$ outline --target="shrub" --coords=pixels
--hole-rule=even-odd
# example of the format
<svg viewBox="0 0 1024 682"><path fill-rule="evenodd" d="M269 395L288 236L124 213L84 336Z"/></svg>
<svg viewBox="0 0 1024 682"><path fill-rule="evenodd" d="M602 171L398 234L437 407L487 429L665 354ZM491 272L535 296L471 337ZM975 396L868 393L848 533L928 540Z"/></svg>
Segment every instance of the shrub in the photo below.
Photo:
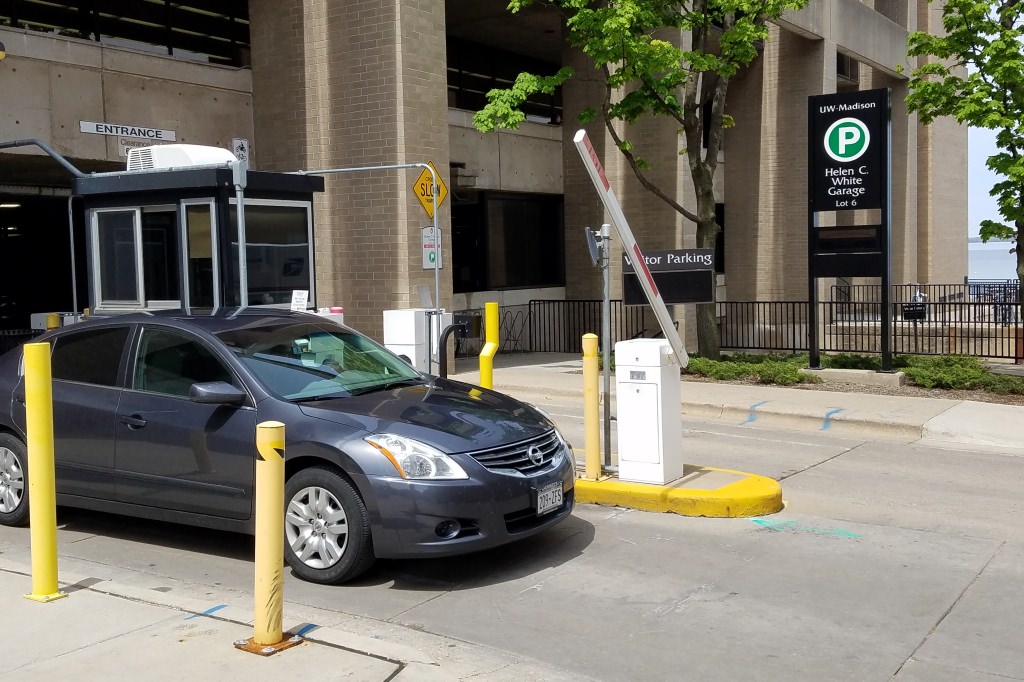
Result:
<svg viewBox="0 0 1024 682"><path fill-rule="evenodd" d="M991 376L980 359L969 356L956 355L939 357L916 356L910 357L904 371L907 378L911 383L927 388L968 389L984 388L989 382Z"/></svg>

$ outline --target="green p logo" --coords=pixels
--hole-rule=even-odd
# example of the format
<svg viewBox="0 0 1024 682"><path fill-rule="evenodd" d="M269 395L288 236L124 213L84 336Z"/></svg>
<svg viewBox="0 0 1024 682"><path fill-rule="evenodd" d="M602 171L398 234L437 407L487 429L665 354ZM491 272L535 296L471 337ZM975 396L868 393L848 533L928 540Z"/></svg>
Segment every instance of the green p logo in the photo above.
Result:
<svg viewBox="0 0 1024 682"><path fill-rule="evenodd" d="M839 162L851 162L857 159L865 153L869 146L870 140L870 134L867 126L859 119L848 117L837 120L827 129L824 139L825 150L832 159Z"/></svg>

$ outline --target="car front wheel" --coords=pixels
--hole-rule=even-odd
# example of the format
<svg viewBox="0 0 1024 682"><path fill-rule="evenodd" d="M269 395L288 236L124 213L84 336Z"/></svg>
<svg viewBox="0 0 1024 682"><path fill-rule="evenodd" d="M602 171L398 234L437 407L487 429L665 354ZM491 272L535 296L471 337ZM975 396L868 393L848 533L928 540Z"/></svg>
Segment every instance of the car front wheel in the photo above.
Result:
<svg viewBox="0 0 1024 682"><path fill-rule="evenodd" d="M352 484L343 476L328 468L312 467L298 472L287 481L285 493L287 505L285 512L285 558L295 574L307 581L324 584L334 584L351 580L369 569L374 561L368 514L364 502Z"/></svg>
<svg viewBox="0 0 1024 682"><path fill-rule="evenodd" d="M29 508L27 465L27 451L25 445L12 435L0 433L0 524L11 526L21 526L27 524Z"/></svg>

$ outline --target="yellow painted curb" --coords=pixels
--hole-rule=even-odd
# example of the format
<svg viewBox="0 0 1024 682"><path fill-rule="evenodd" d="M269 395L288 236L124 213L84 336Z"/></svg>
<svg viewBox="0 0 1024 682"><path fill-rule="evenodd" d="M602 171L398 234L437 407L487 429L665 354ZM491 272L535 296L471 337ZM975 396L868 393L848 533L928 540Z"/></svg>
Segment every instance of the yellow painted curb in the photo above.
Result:
<svg viewBox="0 0 1024 682"><path fill-rule="evenodd" d="M575 498L578 503L589 503L624 507L657 512L670 512L688 516L719 517L749 517L775 513L783 509L782 489L778 481L770 478L732 470L709 467L694 467L694 471L703 472L715 471L734 474L744 477L737 481L715 489L700 489L679 487L686 479L663 485L621 482L616 479L589 480L580 478L575 481Z"/></svg>

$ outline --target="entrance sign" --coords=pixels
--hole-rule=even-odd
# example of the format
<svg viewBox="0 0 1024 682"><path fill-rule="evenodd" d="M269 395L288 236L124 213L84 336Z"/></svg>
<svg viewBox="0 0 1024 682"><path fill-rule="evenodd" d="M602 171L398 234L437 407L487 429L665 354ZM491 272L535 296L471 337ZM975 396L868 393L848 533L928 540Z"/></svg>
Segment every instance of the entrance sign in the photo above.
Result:
<svg viewBox="0 0 1024 682"><path fill-rule="evenodd" d="M812 210L817 211L880 208L888 196L883 191L888 155L889 89L880 89L860 92L811 97L809 117L812 172Z"/></svg>
<svg viewBox="0 0 1024 682"><path fill-rule="evenodd" d="M431 220L434 216L434 207L432 181L431 173L428 169L424 168L417 178L413 185L413 189L414 193ZM438 188L438 194L436 204L438 208L442 205L448 195L448 190L440 174L432 162L427 163L434 172Z"/></svg>
<svg viewBox="0 0 1024 682"><path fill-rule="evenodd" d="M688 363L688 356L644 257L634 237L611 187L599 158L584 129L579 129L572 139L620 238L624 250L639 271L638 281L657 318L662 331L672 347L676 360L681 367L686 367Z"/></svg>
<svg viewBox="0 0 1024 682"><path fill-rule="evenodd" d="M172 130L159 129L113 124L102 122L80 121L80 132L85 133L136 138L165 142L176 141L176 133Z"/></svg>
<svg viewBox="0 0 1024 682"><path fill-rule="evenodd" d="M808 285L809 296L808 327L811 368L820 367L817 321L817 277L877 277L882 279L880 326L883 371L891 371L890 247L891 237L891 93L888 88L808 97L808 186L809 202L808 225ZM820 213L854 211L872 209L880 218L877 223L852 225L837 224L821 225Z"/></svg>
<svg viewBox="0 0 1024 682"><path fill-rule="evenodd" d="M666 304L700 303L713 302L715 273L714 266L714 250L707 248L649 252L645 254L646 263ZM623 304L628 305L644 305L646 301L630 259L623 254Z"/></svg>
<svg viewBox="0 0 1024 682"><path fill-rule="evenodd" d="M435 245L435 229L432 225L421 229L422 259L422 267L426 270L431 270L436 268L443 268L443 262L440 256L441 252L439 243ZM441 238L441 231L438 227L436 231L438 242Z"/></svg>

